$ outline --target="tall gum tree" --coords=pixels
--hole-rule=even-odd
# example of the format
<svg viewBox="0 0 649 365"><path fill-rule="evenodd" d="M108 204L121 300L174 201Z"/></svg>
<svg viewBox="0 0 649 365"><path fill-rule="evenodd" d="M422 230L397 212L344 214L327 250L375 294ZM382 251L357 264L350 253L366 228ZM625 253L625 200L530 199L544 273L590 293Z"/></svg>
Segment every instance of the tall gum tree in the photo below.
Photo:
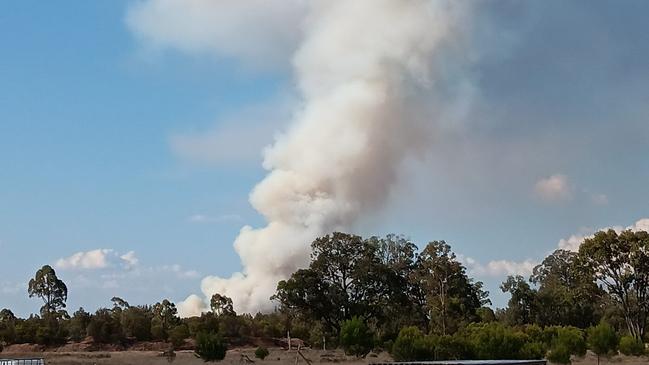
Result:
<svg viewBox="0 0 649 365"><path fill-rule="evenodd" d="M647 315L649 311L649 233L642 231L635 232L628 230L618 233L612 230L598 232L591 238L585 240L579 250L579 258L582 263L592 270L596 279L604 285L611 297L621 308L627 328L630 334L637 339L642 339L646 331L647 321Z"/></svg>

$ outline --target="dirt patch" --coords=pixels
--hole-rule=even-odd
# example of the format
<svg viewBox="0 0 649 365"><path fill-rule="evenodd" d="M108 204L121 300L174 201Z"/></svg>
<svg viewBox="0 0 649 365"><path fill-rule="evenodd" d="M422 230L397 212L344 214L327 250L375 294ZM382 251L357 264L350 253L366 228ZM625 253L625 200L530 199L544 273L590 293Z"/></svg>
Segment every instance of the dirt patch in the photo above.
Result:
<svg viewBox="0 0 649 365"><path fill-rule="evenodd" d="M45 346L34 344L11 344L13 345L6 346L3 351L4 352L17 353L34 353L41 352L45 350Z"/></svg>

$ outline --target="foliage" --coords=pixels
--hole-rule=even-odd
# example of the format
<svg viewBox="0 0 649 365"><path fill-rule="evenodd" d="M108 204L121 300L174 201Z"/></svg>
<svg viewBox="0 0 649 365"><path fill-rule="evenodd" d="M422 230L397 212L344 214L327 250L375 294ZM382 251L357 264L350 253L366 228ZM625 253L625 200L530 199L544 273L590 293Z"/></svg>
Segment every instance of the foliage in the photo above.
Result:
<svg viewBox="0 0 649 365"><path fill-rule="evenodd" d="M71 339L78 342L84 339L87 335L87 328L90 323L91 319L91 315L82 308L79 308L73 315L68 323L68 332Z"/></svg>
<svg viewBox="0 0 649 365"><path fill-rule="evenodd" d="M255 357L260 359L263 360L269 355L269 351L266 347L262 346L259 346L255 351Z"/></svg>
<svg viewBox="0 0 649 365"><path fill-rule="evenodd" d="M67 299L68 292L67 287L63 281L58 278L54 269L50 265L46 265L37 271L34 277L29 281L28 288L29 297L38 296L43 300L44 304L41 308L41 315L43 316L54 313L65 308Z"/></svg>
<svg viewBox="0 0 649 365"><path fill-rule="evenodd" d="M152 325L153 313L150 307L146 306L141 307L139 306L129 306L128 308L118 311L121 326L125 336L128 338L132 338L139 341L149 341L152 337Z"/></svg>
<svg viewBox="0 0 649 365"><path fill-rule="evenodd" d="M594 237L586 239L579 249L579 258L585 268L593 272L595 278L606 288L611 299L621 307L628 333L637 339L642 339L645 333L649 311L649 233L642 231L634 232L629 229L618 234L615 230L597 232Z"/></svg>
<svg viewBox="0 0 649 365"><path fill-rule="evenodd" d="M169 339L175 349L177 349L184 345L186 339L190 337L188 326L184 324L180 324L172 329L170 332Z"/></svg>
<svg viewBox="0 0 649 365"><path fill-rule="evenodd" d="M119 319L114 316L112 311L108 309L102 308L97 310L90 320L87 330L87 334L92 337L95 342L104 343L121 343L124 339L121 325Z"/></svg>
<svg viewBox="0 0 649 365"><path fill-rule="evenodd" d="M505 293L509 292L511 296L508 303L508 307L505 313L505 323L512 325L519 325L533 323L535 311L535 302L537 294L536 290L532 289L525 279L521 275L509 276L506 281L502 283L501 290Z"/></svg>
<svg viewBox="0 0 649 365"><path fill-rule="evenodd" d="M541 264L534 268L530 281L539 287L535 297L533 318L534 322L544 326L552 325L575 326L583 328L596 324L600 316L598 306L604 297L604 292L595 282L592 271L586 266L580 264L577 253L559 249L544 259Z"/></svg>
<svg viewBox="0 0 649 365"><path fill-rule="evenodd" d="M455 360L470 359L474 357L474 351L468 339L461 334L457 333L453 335L446 335L434 337L429 343L434 343L434 360Z"/></svg>
<svg viewBox="0 0 649 365"><path fill-rule="evenodd" d="M465 324L478 319L476 312L483 304L488 303L487 293L482 290L482 283L475 282L466 275L466 271L444 241L430 242L420 255L416 255L416 246L404 238L392 235L382 238L373 237L365 240L357 236L337 232L317 239L312 244L312 260L309 268L296 271L288 280L279 281L274 299L278 301L284 309L323 323L324 331L339 334L341 323L356 316L366 321L373 318L379 339L383 342L394 339L400 328L412 325L422 326L427 332L431 327L442 334L453 333Z"/></svg>
<svg viewBox="0 0 649 365"><path fill-rule="evenodd" d="M587 338L588 346L598 357L603 355L606 356L610 356L616 352L618 344L618 338L613 328L607 322L602 322L594 327L589 328L587 332Z"/></svg>
<svg viewBox="0 0 649 365"><path fill-rule="evenodd" d="M196 338L196 344L195 355L207 362L223 360L225 357L227 349L227 345L218 334L210 333L199 333Z"/></svg>
<svg viewBox="0 0 649 365"><path fill-rule="evenodd" d="M536 359L541 359L545 357L547 351L545 345L541 342L526 342L520 349L519 355L521 359L531 360Z"/></svg>
<svg viewBox="0 0 649 365"><path fill-rule="evenodd" d="M494 312L491 308L487 307L481 307L476 310L476 314L479 319L480 322L486 322L484 323L492 322L496 321L496 317Z"/></svg>
<svg viewBox="0 0 649 365"><path fill-rule="evenodd" d="M639 340L631 336L624 336L620 338L619 344L619 348L620 352L626 355L639 356L645 354L645 345L642 340Z"/></svg>
<svg viewBox="0 0 649 365"><path fill-rule="evenodd" d="M166 299L153 305L152 309L151 332L153 339L160 340L167 340L168 338L170 329L178 324L177 310L175 304Z"/></svg>
<svg viewBox="0 0 649 365"><path fill-rule="evenodd" d="M583 356L586 354L587 346L584 336L583 331L575 327L566 326L558 328L557 335L555 342L556 346L564 346L569 349L572 354L579 356Z"/></svg>
<svg viewBox="0 0 649 365"><path fill-rule="evenodd" d="M380 318L381 304L384 300L384 296L389 295L389 287L384 280L385 268L377 254L377 246L357 236L337 232L317 239L312 244L312 260L309 268L296 271L288 280L278 282L277 292L274 298L287 308L296 310L314 319L321 319L327 328L339 334L341 322L356 316L366 319L370 317Z"/></svg>
<svg viewBox="0 0 649 365"><path fill-rule="evenodd" d="M419 328L413 326L402 328L392 347L391 356L397 361L421 361L430 360L434 357L433 353L427 345L424 336Z"/></svg>
<svg viewBox="0 0 649 365"><path fill-rule="evenodd" d="M51 346L70 341L82 341L89 335L95 342L124 345L139 341L170 341L175 348L182 346L189 337L202 341L198 351L213 359L208 353L225 352L226 344L222 338L233 344L248 344L251 337L280 338L289 333L314 348L342 346L350 355L363 356L374 346L389 351L395 359L403 361L506 358L517 359L537 359L546 355L553 362L568 363L572 355L583 356L587 347L599 355L615 354L618 334L630 334L620 339L619 348L624 354L643 354L644 346L640 338L647 324L649 289L649 235L645 232L622 232L606 231L584 241L579 253L557 250L535 267L529 280L519 276L508 277L501 288L511 295L507 308L491 309L481 283L473 280L444 241L432 241L420 253L414 244L401 236L371 237L367 239L343 233L336 233L314 240L310 266L293 273L289 279L279 282L273 299L280 304L273 313L236 315L231 298L216 294L211 299L212 310L197 317L180 319L175 304L166 299L153 305L131 305L123 298L113 297L109 308L100 308L92 314L81 308L70 317L65 310L67 288L51 267L43 266L29 283L29 295L41 298L44 304L39 314L19 319L8 309L0 310L0 344L33 343Z"/></svg>
<svg viewBox="0 0 649 365"><path fill-rule="evenodd" d="M550 362L560 364L570 364L571 362L570 357L571 359L571 352L566 345L557 345L551 349L547 356L547 358Z"/></svg>
<svg viewBox="0 0 649 365"><path fill-rule="evenodd" d="M340 343L345 351L346 354L361 357L369 353L373 345L373 335L370 331L365 323L358 317L354 317L351 319L343 322L340 333Z"/></svg>
<svg viewBox="0 0 649 365"><path fill-rule="evenodd" d="M586 355L586 342L582 332L580 329L573 327L555 327L549 329L546 333L552 333L553 337L551 347L547 357L552 362L562 364L569 364L571 361L571 355L582 356Z"/></svg>
<svg viewBox="0 0 649 365"><path fill-rule="evenodd" d="M487 324L478 324L470 325L468 329L468 336L478 359L519 359L523 357L521 351L527 340L527 336L523 333L498 323L489 323Z"/></svg>
<svg viewBox="0 0 649 365"><path fill-rule="evenodd" d="M0 345L4 343L13 343L16 339L16 331L15 327L16 325L17 319L13 312L8 309L2 309L0 312Z"/></svg>
<svg viewBox="0 0 649 365"><path fill-rule="evenodd" d="M474 283L466 274L464 266L457 261L455 254L451 251L450 246L443 241L433 241L426 246L417 260L416 279L425 295L426 307L430 315L431 327L443 335L457 331L461 326L477 319L476 310L482 307L482 305L488 303L487 293L483 291L481 282Z"/></svg>
<svg viewBox="0 0 649 365"><path fill-rule="evenodd" d="M212 310L217 316L228 315L236 315L236 314L233 308L233 304L232 299L226 296L216 293L212 295L210 302L210 306Z"/></svg>

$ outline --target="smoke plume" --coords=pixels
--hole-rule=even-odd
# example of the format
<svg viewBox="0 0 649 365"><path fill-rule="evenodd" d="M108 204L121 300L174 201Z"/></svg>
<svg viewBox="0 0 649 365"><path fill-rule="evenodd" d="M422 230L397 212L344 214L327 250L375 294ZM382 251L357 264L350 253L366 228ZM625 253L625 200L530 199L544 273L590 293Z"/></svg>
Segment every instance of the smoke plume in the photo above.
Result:
<svg viewBox="0 0 649 365"><path fill-rule="evenodd" d="M233 298L236 311L251 312L272 309L270 298L279 280L287 278L292 272L308 263L311 241L317 236L349 227L363 214L369 214L385 202L394 183L401 161L425 147L429 121L415 116L418 109L416 95L435 83L431 68L436 51L450 35L457 14L449 3L418 0L362 0L358 1L314 1L305 21L304 38L293 59L294 71L304 104L296 111L293 125L265 151L264 167L270 172L254 189L250 196L251 205L269 222L264 228L243 227L234 245L242 261L243 271L228 278L208 277L202 281L202 290L207 297L217 292Z"/></svg>
<svg viewBox="0 0 649 365"><path fill-rule="evenodd" d="M127 23L143 39L152 44L199 52L207 51L241 59L244 64L262 66L265 59L270 63L290 59L300 101L289 128L264 153L264 167L270 172L250 193L250 203L265 218L267 225L261 228L243 227L234 244L244 269L228 278L208 277L202 281L202 290L207 298L217 292L232 298L238 312L253 312L273 309L270 299L278 282L308 263L312 239L332 231L349 229L363 217L372 215L382 207L397 181L402 162L423 152L430 143L431 132L449 123L442 110L451 110L444 102L454 90L437 91L444 84L454 84L453 88L462 88L464 74L457 72L456 60L445 56L461 42L457 26L468 11L456 2L445 0L371 0L253 1L254 6L242 6L240 1L174 0L148 0L134 5L127 17ZM178 306L188 315L205 310L205 303L192 296Z"/></svg>

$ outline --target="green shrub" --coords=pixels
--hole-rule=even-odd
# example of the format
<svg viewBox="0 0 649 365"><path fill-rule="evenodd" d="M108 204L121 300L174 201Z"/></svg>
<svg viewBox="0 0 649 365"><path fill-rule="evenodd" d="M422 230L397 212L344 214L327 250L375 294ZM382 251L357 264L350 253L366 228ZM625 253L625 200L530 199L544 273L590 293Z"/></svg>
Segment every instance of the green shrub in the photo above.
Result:
<svg viewBox="0 0 649 365"><path fill-rule="evenodd" d="M545 340L544 331L539 325L534 324L530 324L523 327L523 331L528 337L531 342L541 343L547 346L550 342Z"/></svg>
<svg viewBox="0 0 649 365"><path fill-rule="evenodd" d="M579 356L585 356L587 348L583 333L581 330L575 327L568 326L558 328L557 335L555 342L555 346L564 346L571 354Z"/></svg>
<svg viewBox="0 0 649 365"><path fill-rule="evenodd" d="M589 328L587 332L587 340L589 347L598 357L603 355L605 356L609 356L615 353L617 348L618 342L617 336L614 329L606 322L602 322L594 327Z"/></svg>
<svg viewBox="0 0 649 365"><path fill-rule="evenodd" d="M469 327L469 338L477 358L482 359L518 359L522 357L521 350L524 344L528 341L528 337L524 333L516 331L510 327L506 327L499 323L490 323L488 324L474 325Z"/></svg>
<svg viewBox="0 0 649 365"><path fill-rule="evenodd" d="M340 334L340 343L345 351L346 354L359 357L364 356L372 350L373 342L373 335L363 321L359 317L355 317L342 323Z"/></svg>
<svg viewBox="0 0 649 365"><path fill-rule="evenodd" d="M227 346L220 336L216 334L212 333L203 333L198 334L196 338L196 345L195 354L199 357L205 361L214 361L223 360L225 357L227 349Z"/></svg>
<svg viewBox="0 0 649 365"><path fill-rule="evenodd" d="M571 352L565 345L557 345L549 352L547 358L550 362L560 364L570 364L570 360Z"/></svg>
<svg viewBox="0 0 649 365"><path fill-rule="evenodd" d="M169 339L175 349L180 348L184 344L186 339L190 336L189 330L187 325L182 324L175 327L171 330L169 335Z"/></svg>
<svg viewBox="0 0 649 365"><path fill-rule="evenodd" d="M448 335L437 337L432 345L433 345L434 360L460 360L469 359L473 357L471 345L466 338L458 334L451 336Z"/></svg>
<svg viewBox="0 0 649 365"><path fill-rule="evenodd" d="M417 327L412 326L402 328L397 338L392 346L391 353L392 357L397 361L407 361L428 360L425 358L421 358L427 356L425 346L426 348L426 342L422 333Z"/></svg>
<svg viewBox="0 0 649 365"><path fill-rule="evenodd" d="M384 344L381 345L381 349L388 352L388 353L392 353L394 342L393 340L388 340L382 343Z"/></svg>
<svg viewBox="0 0 649 365"><path fill-rule="evenodd" d="M563 327L560 326L548 326L543 328L541 336L542 336L542 342L546 344L550 348L556 340L558 333L559 329Z"/></svg>
<svg viewBox="0 0 649 365"><path fill-rule="evenodd" d="M546 348L544 344L540 342L526 342L522 347L520 351L520 359L527 359L531 360L540 359L544 358L546 354Z"/></svg>
<svg viewBox="0 0 649 365"><path fill-rule="evenodd" d="M476 314L480 320L480 322L487 323L496 321L495 313L494 312L491 308L487 307L481 307L476 310Z"/></svg>
<svg viewBox="0 0 649 365"><path fill-rule="evenodd" d="M626 355L639 356L645 354L645 346L642 341L631 336L623 336L619 342L619 351Z"/></svg>
<svg viewBox="0 0 649 365"><path fill-rule="evenodd" d="M255 357L260 359L263 360L269 355L269 351L266 347L260 346L256 349L255 353Z"/></svg>
<svg viewBox="0 0 649 365"><path fill-rule="evenodd" d="M552 345L547 357L552 362L562 364L569 364L571 355L584 356L586 353L586 342L582 331L578 328L569 326L565 327L554 326L544 329L544 335L552 335L555 337L551 339Z"/></svg>

